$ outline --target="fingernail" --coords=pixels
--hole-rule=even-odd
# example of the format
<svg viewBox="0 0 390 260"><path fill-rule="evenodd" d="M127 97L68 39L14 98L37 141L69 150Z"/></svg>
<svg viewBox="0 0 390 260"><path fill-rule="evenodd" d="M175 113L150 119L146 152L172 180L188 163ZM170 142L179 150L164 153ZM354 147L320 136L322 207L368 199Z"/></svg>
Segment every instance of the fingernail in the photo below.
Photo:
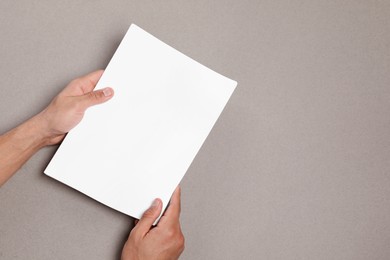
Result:
<svg viewBox="0 0 390 260"><path fill-rule="evenodd" d="M103 91L104 96L107 96L105 97L110 96L112 95L112 92L110 88L105 88Z"/></svg>
<svg viewBox="0 0 390 260"><path fill-rule="evenodd" d="M161 202L157 199L155 199L152 204L151 206L154 208L158 207L160 203Z"/></svg>

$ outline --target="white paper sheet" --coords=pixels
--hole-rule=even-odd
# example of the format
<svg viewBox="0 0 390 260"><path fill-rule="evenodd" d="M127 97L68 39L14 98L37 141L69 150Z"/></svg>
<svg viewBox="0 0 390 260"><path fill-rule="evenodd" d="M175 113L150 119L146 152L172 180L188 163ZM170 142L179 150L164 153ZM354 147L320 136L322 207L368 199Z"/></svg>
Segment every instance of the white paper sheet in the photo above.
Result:
<svg viewBox="0 0 390 260"><path fill-rule="evenodd" d="M175 188L180 182L233 92L237 83L213 71L184 55L133 24L129 29L97 85L96 90L109 86L115 90L115 96L107 103L90 108L81 123L68 134L45 171L46 174L66 184L100 202L112 208L139 219L155 198L162 198L164 210Z"/></svg>

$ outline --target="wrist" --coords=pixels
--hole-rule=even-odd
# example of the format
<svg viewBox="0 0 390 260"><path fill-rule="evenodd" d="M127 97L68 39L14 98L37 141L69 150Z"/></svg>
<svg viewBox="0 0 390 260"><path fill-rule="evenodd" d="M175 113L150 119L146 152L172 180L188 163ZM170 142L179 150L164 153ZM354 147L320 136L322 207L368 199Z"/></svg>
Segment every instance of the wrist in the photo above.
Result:
<svg viewBox="0 0 390 260"><path fill-rule="evenodd" d="M40 148L46 146L55 144L59 142L63 139L64 135L55 133L52 131L48 122L43 113L41 112L26 122L29 126L29 134L31 137Z"/></svg>
<svg viewBox="0 0 390 260"><path fill-rule="evenodd" d="M33 117L5 134L4 133L4 137L8 140L12 148L19 154L31 153L32 152L34 153L41 148L48 144L48 140L45 136L40 125L39 118Z"/></svg>
<svg viewBox="0 0 390 260"><path fill-rule="evenodd" d="M25 124L21 126L24 127L23 132L24 137L29 139L33 145L38 147L39 148L49 145L49 137L44 121L40 116L39 114L26 121Z"/></svg>

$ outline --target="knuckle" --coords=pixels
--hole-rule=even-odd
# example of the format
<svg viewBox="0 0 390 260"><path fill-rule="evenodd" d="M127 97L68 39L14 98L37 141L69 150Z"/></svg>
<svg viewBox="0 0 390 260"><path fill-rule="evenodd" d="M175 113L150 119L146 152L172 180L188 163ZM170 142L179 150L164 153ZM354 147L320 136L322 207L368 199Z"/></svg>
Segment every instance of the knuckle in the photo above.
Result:
<svg viewBox="0 0 390 260"><path fill-rule="evenodd" d="M142 218L153 218L155 214L155 211L154 210L150 208L151 209L146 210L144 213Z"/></svg>
<svg viewBox="0 0 390 260"><path fill-rule="evenodd" d="M177 239L177 244L178 248L181 252L184 251L185 247L185 239L183 235L184 234L180 234Z"/></svg>
<svg viewBox="0 0 390 260"><path fill-rule="evenodd" d="M184 235L182 233L180 228L176 228L175 227L171 228L167 228L165 232L166 237L172 241L181 242L179 243L184 242Z"/></svg>
<svg viewBox="0 0 390 260"><path fill-rule="evenodd" d="M75 78L77 79L73 79L70 83L70 84L75 85L79 85L81 82L81 78Z"/></svg>
<svg viewBox="0 0 390 260"><path fill-rule="evenodd" d="M91 92L88 94L90 98L95 100L99 100L101 96L99 92Z"/></svg>
<svg viewBox="0 0 390 260"><path fill-rule="evenodd" d="M176 236L176 234L175 230L174 230L170 228L171 229L167 229L165 233L165 234L167 238L167 239L171 240L175 240Z"/></svg>

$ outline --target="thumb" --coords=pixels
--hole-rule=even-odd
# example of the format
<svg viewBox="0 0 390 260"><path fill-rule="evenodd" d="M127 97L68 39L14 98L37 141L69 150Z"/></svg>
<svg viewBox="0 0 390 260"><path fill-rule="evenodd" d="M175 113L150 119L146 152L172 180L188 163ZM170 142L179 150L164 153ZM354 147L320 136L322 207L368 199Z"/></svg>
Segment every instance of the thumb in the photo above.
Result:
<svg viewBox="0 0 390 260"><path fill-rule="evenodd" d="M91 106L103 103L110 99L113 96L114 92L112 88L103 88L105 89L95 90L97 91L92 91L79 97L83 107L86 109L90 107Z"/></svg>
<svg viewBox="0 0 390 260"><path fill-rule="evenodd" d="M153 224L159 216L162 210L162 201L159 199L155 199L149 209L145 211L142 217L139 221L136 226L136 228L142 237L144 237L148 231L149 231Z"/></svg>

